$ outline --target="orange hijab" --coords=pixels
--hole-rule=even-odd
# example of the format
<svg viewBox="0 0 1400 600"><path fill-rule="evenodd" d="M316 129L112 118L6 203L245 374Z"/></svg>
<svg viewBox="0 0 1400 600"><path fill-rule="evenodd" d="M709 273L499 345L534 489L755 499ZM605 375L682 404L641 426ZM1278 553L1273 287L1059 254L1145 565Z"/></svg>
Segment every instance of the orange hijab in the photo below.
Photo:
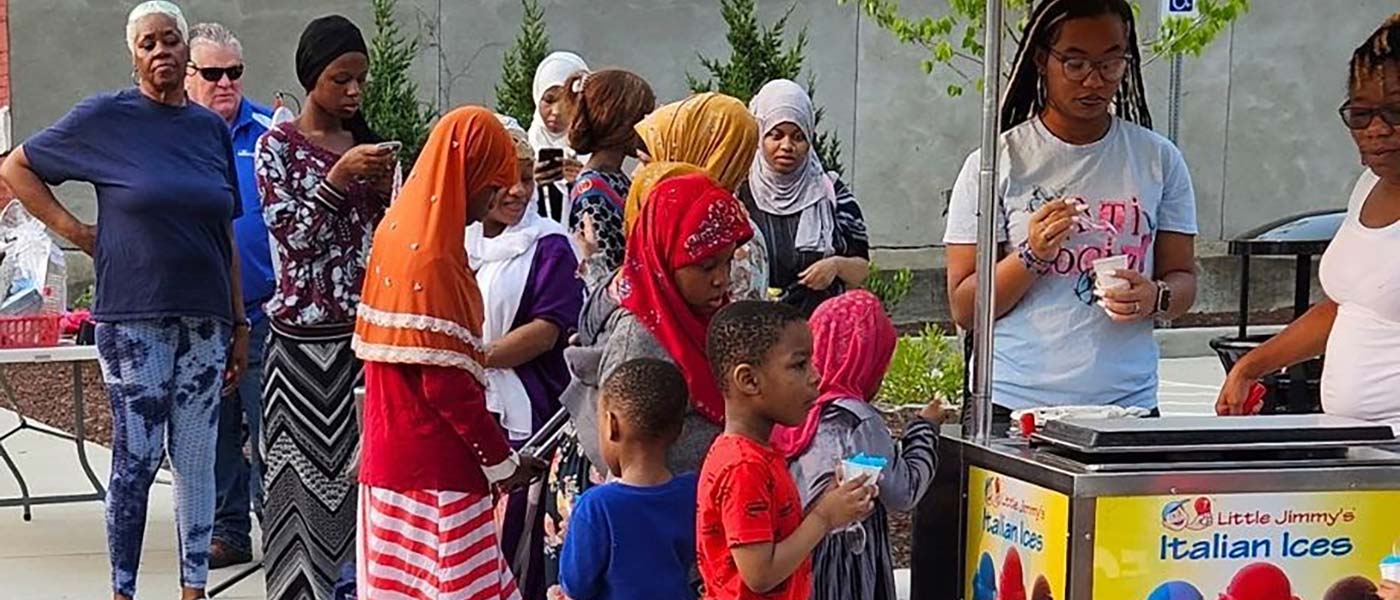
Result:
<svg viewBox="0 0 1400 600"><path fill-rule="evenodd" d="M365 361L461 367L483 380L481 338L483 312L481 295L468 264L464 243L469 199L488 187L509 188L518 178L514 143L492 111L473 106L458 108L441 118L434 128L407 182L375 231L353 343L357 356Z"/></svg>

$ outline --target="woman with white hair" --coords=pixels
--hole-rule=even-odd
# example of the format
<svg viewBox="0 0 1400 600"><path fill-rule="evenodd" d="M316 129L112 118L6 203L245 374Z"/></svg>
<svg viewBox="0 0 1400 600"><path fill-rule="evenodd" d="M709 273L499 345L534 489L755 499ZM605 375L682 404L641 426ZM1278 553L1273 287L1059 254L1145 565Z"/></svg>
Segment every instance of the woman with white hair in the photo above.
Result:
<svg viewBox="0 0 1400 600"><path fill-rule="evenodd" d="M184 83L189 56L186 21L178 7L162 0L140 4L129 15L126 40L132 55L136 87L86 98L58 122L25 141L0 167L0 175L34 216L93 257L98 285L94 311L97 343L113 419L112 464L107 503L107 529L114 599L133 598L146 521L148 494L168 445L175 490L182 599L203 598L215 503L214 457L220 391L236 385L246 361L248 336L231 223L241 213L228 125L215 113L187 100ZM95 188L99 212L96 227L83 223L57 201L50 187L68 181L87 182Z"/></svg>

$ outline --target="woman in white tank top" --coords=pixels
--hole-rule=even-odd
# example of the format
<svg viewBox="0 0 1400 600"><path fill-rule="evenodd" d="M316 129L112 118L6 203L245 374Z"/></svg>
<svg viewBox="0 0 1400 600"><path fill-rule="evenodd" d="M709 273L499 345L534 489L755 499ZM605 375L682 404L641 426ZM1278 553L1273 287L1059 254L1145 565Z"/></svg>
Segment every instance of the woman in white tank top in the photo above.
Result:
<svg viewBox="0 0 1400 600"><path fill-rule="evenodd" d="M1344 223L1323 258L1320 275L1327 298L1272 339L1241 359L1230 373L1217 401L1218 414L1243 415L1251 386L1263 375L1325 353L1327 357L1322 384L1323 408L1326 413L1391 424L1400 430L1400 262L1395 261L1400 255L1400 13L1394 15L1354 53L1352 60L1348 99L1340 111L1367 169L1354 188Z"/></svg>

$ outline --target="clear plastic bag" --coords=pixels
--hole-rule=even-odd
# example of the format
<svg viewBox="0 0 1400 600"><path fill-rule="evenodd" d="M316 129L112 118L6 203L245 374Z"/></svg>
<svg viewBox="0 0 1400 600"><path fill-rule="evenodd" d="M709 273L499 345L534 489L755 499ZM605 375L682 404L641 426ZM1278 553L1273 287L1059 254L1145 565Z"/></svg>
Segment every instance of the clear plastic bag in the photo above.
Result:
<svg viewBox="0 0 1400 600"><path fill-rule="evenodd" d="M23 316L42 313L60 314L67 309L67 283L66 260L63 250L48 233L45 225L27 213L18 200L13 200L0 214L0 252L4 253L0 261L0 312L5 316Z"/></svg>

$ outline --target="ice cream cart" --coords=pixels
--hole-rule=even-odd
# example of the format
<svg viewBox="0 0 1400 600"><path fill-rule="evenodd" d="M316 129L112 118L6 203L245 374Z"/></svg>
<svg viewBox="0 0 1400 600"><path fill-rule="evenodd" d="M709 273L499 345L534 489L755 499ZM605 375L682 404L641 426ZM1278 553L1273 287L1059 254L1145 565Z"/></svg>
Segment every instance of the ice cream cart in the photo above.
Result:
<svg viewBox="0 0 1400 600"><path fill-rule="evenodd" d="M1244 418L1070 419L1051 422L1031 440L1014 440L993 429L991 399L995 284L998 114L1002 63L1003 1L985 0L983 115L979 176L976 316L973 329L973 364L968 427L948 426L940 437L940 463L932 490L915 513L911 596L916 600L1132 600L1326 600L1369 597L1381 564L1400 535L1400 451L1391 428L1322 415L1275 415Z"/></svg>
<svg viewBox="0 0 1400 600"><path fill-rule="evenodd" d="M1400 459L1390 427L1322 415L1287 415L1251 418L1071 419L1052 422L1031 440L999 439L982 444L966 438L957 427L947 427L940 441L940 472L914 523L913 599L1158 600L1229 598L1233 600L1328 600L1353 597L1346 590L1375 590L1380 564L1400 536Z"/></svg>

